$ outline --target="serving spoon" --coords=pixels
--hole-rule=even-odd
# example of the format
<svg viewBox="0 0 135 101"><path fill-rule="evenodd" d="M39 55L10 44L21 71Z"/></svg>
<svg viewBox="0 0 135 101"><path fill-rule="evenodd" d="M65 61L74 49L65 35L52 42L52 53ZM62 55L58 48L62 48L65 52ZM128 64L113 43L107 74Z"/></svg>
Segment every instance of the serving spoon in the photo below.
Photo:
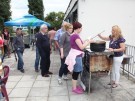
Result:
<svg viewBox="0 0 135 101"><path fill-rule="evenodd" d="M93 39L99 35L100 34L106 31L104 29L103 31L99 33L95 36L90 39Z"/></svg>

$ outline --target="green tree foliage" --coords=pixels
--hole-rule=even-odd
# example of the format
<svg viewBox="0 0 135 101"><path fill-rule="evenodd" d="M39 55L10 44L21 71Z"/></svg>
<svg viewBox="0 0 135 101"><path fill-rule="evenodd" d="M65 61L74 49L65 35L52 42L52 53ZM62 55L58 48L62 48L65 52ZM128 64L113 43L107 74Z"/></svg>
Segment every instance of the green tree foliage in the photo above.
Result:
<svg viewBox="0 0 135 101"><path fill-rule="evenodd" d="M28 10L29 14L31 14L42 20L44 19L44 9L43 0L28 0L28 4L29 12Z"/></svg>
<svg viewBox="0 0 135 101"><path fill-rule="evenodd" d="M53 12L49 12L51 13L47 14L46 18L45 16L45 21L51 24L52 27L56 27L58 30L60 28L64 17L64 13L62 12L57 12L59 13Z"/></svg>
<svg viewBox="0 0 135 101"><path fill-rule="evenodd" d="M11 17L10 5L10 1L12 0L0 0L0 28L1 30L4 26L4 22L9 20Z"/></svg>

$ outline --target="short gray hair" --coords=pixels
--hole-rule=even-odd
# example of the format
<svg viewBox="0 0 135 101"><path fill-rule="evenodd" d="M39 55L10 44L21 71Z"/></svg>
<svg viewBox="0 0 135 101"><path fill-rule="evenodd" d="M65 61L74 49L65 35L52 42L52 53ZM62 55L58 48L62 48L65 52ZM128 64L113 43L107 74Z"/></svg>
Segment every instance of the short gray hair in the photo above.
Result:
<svg viewBox="0 0 135 101"><path fill-rule="evenodd" d="M63 26L69 23L65 21L63 21L61 26Z"/></svg>
<svg viewBox="0 0 135 101"><path fill-rule="evenodd" d="M44 27L47 28L48 28L46 24L42 24L40 27L40 32Z"/></svg>

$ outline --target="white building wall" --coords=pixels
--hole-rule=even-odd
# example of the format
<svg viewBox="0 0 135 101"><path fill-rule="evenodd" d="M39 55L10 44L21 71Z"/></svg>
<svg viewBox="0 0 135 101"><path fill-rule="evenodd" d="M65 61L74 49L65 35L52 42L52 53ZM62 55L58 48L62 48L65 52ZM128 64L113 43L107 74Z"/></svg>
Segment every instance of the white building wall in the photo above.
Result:
<svg viewBox="0 0 135 101"><path fill-rule="evenodd" d="M106 31L102 34L107 36L111 34L111 27L114 25L119 25L126 40L126 44L134 45L135 46L135 10L135 0L79 0L78 15L78 21L82 23L83 25L83 30L81 34L82 38L85 39L91 36L91 37L94 36L100 32L104 30Z"/></svg>

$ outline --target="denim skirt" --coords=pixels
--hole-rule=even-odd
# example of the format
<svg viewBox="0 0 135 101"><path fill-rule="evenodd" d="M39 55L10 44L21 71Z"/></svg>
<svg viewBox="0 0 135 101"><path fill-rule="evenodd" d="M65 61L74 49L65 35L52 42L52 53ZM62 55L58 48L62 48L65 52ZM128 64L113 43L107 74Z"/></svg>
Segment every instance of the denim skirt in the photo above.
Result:
<svg viewBox="0 0 135 101"><path fill-rule="evenodd" d="M76 57L76 65L75 63L73 71L75 72L79 72L83 71L82 61L82 57Z"/></svg>

